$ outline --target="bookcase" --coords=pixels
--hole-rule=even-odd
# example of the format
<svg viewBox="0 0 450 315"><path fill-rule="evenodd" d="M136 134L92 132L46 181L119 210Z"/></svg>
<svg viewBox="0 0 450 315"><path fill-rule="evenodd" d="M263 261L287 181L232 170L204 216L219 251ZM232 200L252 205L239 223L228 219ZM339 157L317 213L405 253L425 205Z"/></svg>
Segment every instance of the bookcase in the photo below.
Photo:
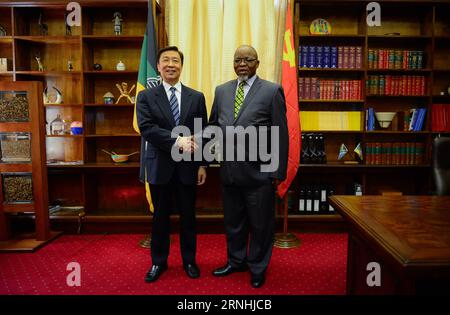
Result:
<svg viewBox="0 0 450 315"><path fill-rule="evenodd" d="M39 81L47 91L47 102L41 103L45 116L44 144L46 149L48 176L48 197L50 205L50 219L53 224L60 222L82 222L90 220L101 224L108 220L117 221L125 220L149 221L149 213L143 184L139 182L139 155L130 156L128 163L116 163L102 150L113 151L120 154L128 154L140 150L140 137L132 127L134 105L122 98L119 103L115 104L121 93L115 85L126 83L129 91L136 84L142 44L147 24L147 0L114 1L78 1L81 7L81 26L74 26L67 32L65 22L66 6L68 2L58 1L4 2L0 4L0 24L6 32L5 36L0 36L0 58L7 58L8 68L0 72L0 81ZM159 47L164 46L167 40L164 31L164 0L157 3L156 12L157 35ZM115 34L114 18L117 11L121 16L121 34ZM106 104L104 97L109 91L114 97L114 104ZM117 65L121 61L125 66L125 70L118 70ZM47 34L43 34L39 22L45 25ZM58 94L62 95L62 103L57 99ZM47 192L47 185L40 187ZM16 221L20 224L21 220L19 215ZM41 69L36 57L40 58ZM134 97L135 89L129 95ZM97 69L96 64L101 65L101 69ZM22 221L26 221L25 214Z"/></svg>
<svg viewBox="0 0 450 315"><path fill-rule="evenodd" d="M22 82L0 81L0 251L33 251L58 235L50 230L48 211L47 173L45 157L44 111L42 105L42 82ZM34 218L34 228L32 232L26 235L18 233L11 228L11 220L16 214L25 212L31 214Z"/></svg>
<svg viewBox="0 0 450 315"><path fill-rule="evenodd" d="M298 174L290 189L290 208L291 218L308 217L319 214L329 218L337 218L325 200L329 194L430 194L433 190L430 168L432 139L437 136L449 136L449 125L444 125L450 106L450 75L448 57L450 53L450 3L446 1L378 1L381 7L381 26L368 26L366 21L368 1L321 1L297 0L295 4L295 15L294 19L296 44L299 60L299 105L303 136L302 161ZM310 23L319 18L327 20L331 26L331 33L315 35L310 32ZM381 112L396 113L391 123L380 123L374 114ZM310 204L310 211L306 211L306 202L321 199L314 210L314 204ZM339 153L343 144L348 152L339 160ZM357 146L362 152L362 158L354 151Z"/></svg>

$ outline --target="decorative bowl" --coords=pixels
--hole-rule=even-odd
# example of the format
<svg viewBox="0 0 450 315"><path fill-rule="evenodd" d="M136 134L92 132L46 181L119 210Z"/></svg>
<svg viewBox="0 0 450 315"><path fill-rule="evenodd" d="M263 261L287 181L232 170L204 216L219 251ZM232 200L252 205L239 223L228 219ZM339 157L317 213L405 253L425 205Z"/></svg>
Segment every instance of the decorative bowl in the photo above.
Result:
<svg viewBox="0 0 450 315"><path fill-rule="evenodd" d="M83 133L83 129L82 122L78 121L73 121L70 126L72 136L73 135L81 135Z"/></svg>
<svg viewBox="0 0 450 315"><path fill-rule="evenodd" d="M376 112L375 115L382 129L383 128L388 128L390 125L396 113L397 112Z"/></svg>
<svg viewBox="0 0 450 315"><path fill-rule="evenodd" d="M129 157L128 155L118 154L112 154L111 156L112 160L116 163L123 163L128 161Z"/></svg>
<svg viewBox="0 0 450 315"><path fill-rule="evenodd" d="M127 162L130 156L134 155L139 153L139 151L134 152L129 154L118 154L115 152L114 151L110 152L104 149L102 149L102 151L110 155L113 162L118 163L122 163Z"/></svg>

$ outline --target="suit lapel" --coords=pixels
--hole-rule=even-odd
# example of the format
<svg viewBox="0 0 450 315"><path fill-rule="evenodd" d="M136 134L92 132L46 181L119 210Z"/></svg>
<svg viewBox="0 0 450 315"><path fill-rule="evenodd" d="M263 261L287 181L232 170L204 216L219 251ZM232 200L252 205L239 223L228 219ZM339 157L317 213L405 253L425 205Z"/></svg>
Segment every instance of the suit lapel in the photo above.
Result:
<svg viewBox="0 0 450 315"><path fill-rule="evenodd" d="M159 106L162 112L172 126L175 126L175 122L172 113L170 109L170 104L165 90L163 85L161 84L160 84L155 92L156 100L157 105Z"/></svg>
<svg viewBox="0 0 450 315"><path fill-rule="evenodd" d="M260 81L258 77L256 77L255 80L252 85L246 96L237 116L235 120L235 124L237 122L244 111L248 105L252 100L256 94L260 87L261 82Z"/></svg>
<svg viewBox="0 0 450 315"><path fill-rule="evenodd" d="M180 125L183 125L185 121L191 107L192 103L192 94L183 84L182 86L181 97L181 101L180 112L181 110L180 119Z"/></svg>

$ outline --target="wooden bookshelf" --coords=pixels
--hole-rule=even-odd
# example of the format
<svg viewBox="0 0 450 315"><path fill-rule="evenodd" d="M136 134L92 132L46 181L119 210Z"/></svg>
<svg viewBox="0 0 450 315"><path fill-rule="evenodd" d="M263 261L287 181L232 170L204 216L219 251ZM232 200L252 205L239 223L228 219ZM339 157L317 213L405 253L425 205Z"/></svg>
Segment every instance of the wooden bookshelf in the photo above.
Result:
<svg viewBox="0 0 450 315"><path fill-rule="evenodd" d="M379 194L381 190L387 187L405 194L428 194L433 190L430 166L431 160L431 144L434 136L450 134L431 131L431 107L432 103L450 104L450 97L447 90L450 85L450 67L447 59L450 54L450 1L380 1L382 16L382 27L371 27L366 24L366 1L328 1L296 0L295 5L295 15L294 20L296 47L299 58L299 78L358 80L362 82L361 100L341 100L299 99L300 111L360 111L363 117L363 131L312 131L302 130L303 134L322 134L325 138L327 164L302 164L299 169L299 174L291 187L291 196L294 200L294 211L290 212L292 216L298 215L298 201L300 188L310 186L334 186L335 193L350 194L354 192L347 188L355 183L362 184L363 194ZM364 153L366 144L375 142L418 142L425 145L424 162L419 165L371 165L358 159L353 149L360 142ZM303 67L300 61L302 57L301 45L312 46L362 46L362 60L360 69ZM366 90L366 83L373 75L410 76L424 76L426 83L424 95L375 95ZM418 69L369 68L369 50L422 50L424 55L422 67ZM367 110L371 106L375 111L398 112L391 124L387 129L380 128L378 121L374 131L366 131L365 126ZM412 108L427 108L424 125L421 131L403 131L404 118L402 114ZM332 33L328 35L309 35L309 25L315 18L324 18L331 23ZM341 142L345 144L349 151L342 161L336 160ZM343 164L347 161L357 161L357 164ZM335 172L335 180L328 172Z"/></svg>
<svg viewBox="0 0 450 315"><path fill-rule="evenodd" d="M67 3L60 1L43 2L33 1L22 3L8 1L0 3L0 23L8 33L0 39L0 58L8 58L8 70L0 72L0 81L40 81L44 87L48 87L49 98L55 98L54 86L61 91L64 101L60 104L42 104L47 124L45 143L47 154L49 205L57 204L63 207L80 207L88 216L101 214L100 221L118 213L121 207L124 212L148 216L144 185L139 182L139 155L131 156L129 162L122 164L113 163L111 157L100 150L105 149L125 154L140 150L140 136L133 131L132 124L134 105L124 102L111 105L104 105L103 95L109 91L117 98L121 95L115 85L126 81L129 90L137 80L141 49L147 22L147 0L117 1L102 1L84 0L79 2L82 9L82 24L71 28L71 36L65 33L64 11ZM62 134L49 134L49 127L58 115L68 125L75 120L83 123L82 135ZM164 1L158 1L157 12L158 43L161 48L166 42L164 23ZM115 35L112 17L115 12L120 12L123 18L121 35ZM48 27L48 35L39 34L38 19L41 12L44 22ZM126 65L126 71L117 71L116 66L120 60ZM40 58L45 71L39 71L36 56ZM93 70L94 62L102 65L102 71ZM75 223L78 219L78 213L68 217ZM52 221L60 217L57 213L51 215ZM65 221L67 217L62 210L61 216ZM125 204L128 197L131 204ZM69 70L69 59L72 66Z"/></svg>

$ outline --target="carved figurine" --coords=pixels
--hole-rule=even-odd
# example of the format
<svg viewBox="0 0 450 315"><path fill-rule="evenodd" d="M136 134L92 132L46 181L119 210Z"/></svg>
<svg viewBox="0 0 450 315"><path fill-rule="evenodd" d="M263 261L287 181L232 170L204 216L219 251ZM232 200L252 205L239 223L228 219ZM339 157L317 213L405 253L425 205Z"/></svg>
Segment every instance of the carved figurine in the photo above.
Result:
<svg viewBox="0 0 450 315"><path fill-rule="evenodd" d="M48 34L48 25L43 23L42 22L42 12L40 12L38 22L40 34L42 36L47 36Z"/></svg>
<svg viewBox="0 0 450 315"><path fill-rule="evenodd" d="M115 12L113 16L114 16L114 19L112 20L114 23L114 29L115 35L121 35L122 29L122 16L120 12Z"/></svg>
<svg viewBox="0 0 450 315"><path fill-rule="evenodd" d="M35 58L38 64L38 71L39 71L43 72L44 70L44 68L41 62L41 59L39 55L36 55Z"/></svg>
<svg viewBox="0 0 450 315"><path fill-rule="evenodd" d="M64 15L65 24L66 36L71 36L72 34L71 30L71 26L67 23L67 17L69 13L67 12L65 12Z"/></svg>
<svg viewBox="0 0 450 315"><path fill-rule="evenodd" d="M132 92L135 87L135 85L133 85L131 89L128 92L128 84L122 81L121 86L118 84L116 84L116 86L119 90L121 94L117 100L115 104L118 104L122 97L123 98L124 98L131 103L133 103L133 101L131 97L130 98L130 93Z"/></svg>
<svg viewBox="0 0 450 315"><path fill-rule="evenodd" d="M7 33L6 32L5 28L1 25L0 26L0 36L6 36Z"/></svg>

